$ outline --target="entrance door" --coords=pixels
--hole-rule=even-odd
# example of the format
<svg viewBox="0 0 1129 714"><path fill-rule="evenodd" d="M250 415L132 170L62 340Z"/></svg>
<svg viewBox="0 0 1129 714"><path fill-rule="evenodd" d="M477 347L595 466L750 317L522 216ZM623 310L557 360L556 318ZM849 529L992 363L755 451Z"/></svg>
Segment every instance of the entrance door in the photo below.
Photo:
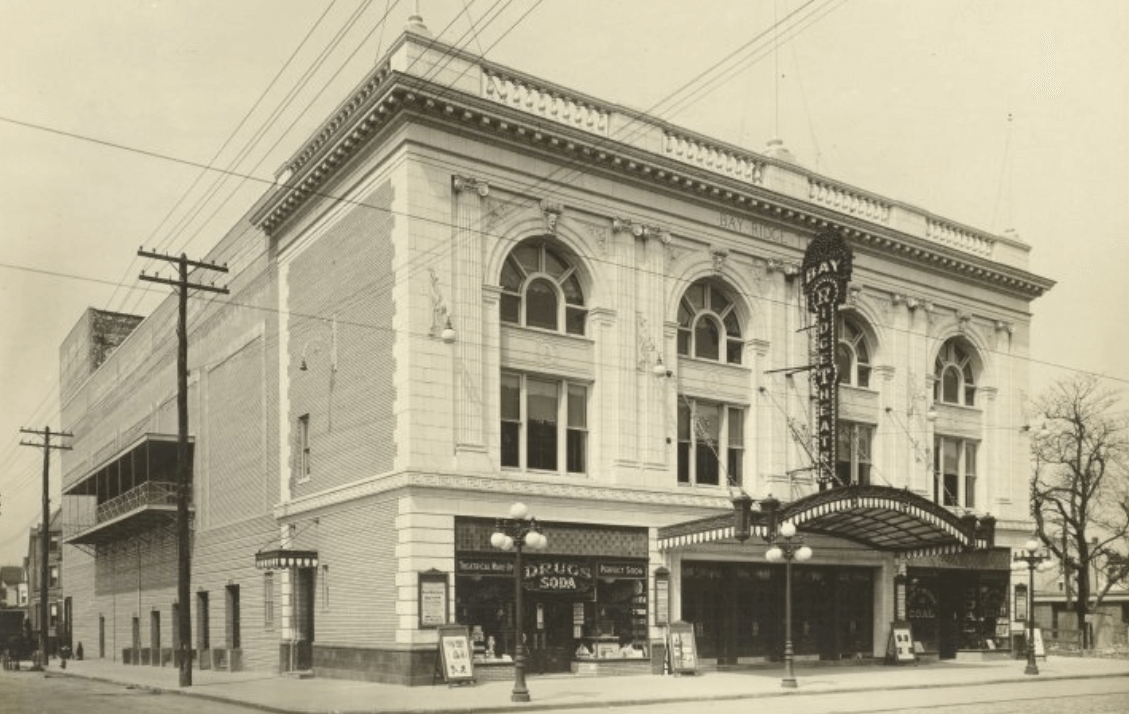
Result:
<svg viewBox="0 0 1129 714"><path fill-rule="evenodd" d="M315 568L297 568L293 571L296 575L295 590L295 655L294 668L300 671L313 669L314 618L315 608L314 598L315 594Z"/></svg>
<svg viewBox="0 0 1129 714"><path fill-rule="evenodd" d="M944 659L955 659L958 646L959 629L958 614L958 601L962 593L963 585L959 577L950 577L939 580L939 594L937 606L938 624L938 642L939 658Z"/></svg>
<svg viewBox="0 0 1129 714"><path fill-rule="evenodd" d="M575 649L573 634L573 620L574 606L571 600L550 596L541 598L531 597L524 603L524 624L526 631L526 645L529 657L527 665L530 671L538 673L570 672L572 656Z"/></svg>

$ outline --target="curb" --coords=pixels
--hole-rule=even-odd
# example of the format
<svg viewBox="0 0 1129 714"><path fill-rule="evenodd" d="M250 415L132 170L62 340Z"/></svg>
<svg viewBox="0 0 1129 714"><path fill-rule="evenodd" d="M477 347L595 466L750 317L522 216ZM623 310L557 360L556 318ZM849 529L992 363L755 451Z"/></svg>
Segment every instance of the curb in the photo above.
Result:
<svg viewBox="0 0 1129 714"><path fill-rule="evenodd" d="M968 682L921 683L889 686L840 686L833 689L753 692L725 694L621 699L598 703L605 708L641 706L713 701L714 702L798 696L806 696L873 691L887 691L997 685L1027 680L1011 676ZM291 709L224 695L186 689L152 686L100 676L57 670L44 671L44 677L70 677L119 686L136 688L164 694L174 694L241 706L275 714L311 714L305 710ZM518 703L472 707L414 709L406 710L411 714L467 714L472 711L476 714L497 714L516 711L548 711L580 708L586 705L582 702ZM1039 681L1081 680L1120 677L1129 677L1129 671L1116 673L1088 674L1039 675ZM332 709L318 710L328 714L371 714L384 711L390 712L394 709L367 708L363 709Z"/></svg>

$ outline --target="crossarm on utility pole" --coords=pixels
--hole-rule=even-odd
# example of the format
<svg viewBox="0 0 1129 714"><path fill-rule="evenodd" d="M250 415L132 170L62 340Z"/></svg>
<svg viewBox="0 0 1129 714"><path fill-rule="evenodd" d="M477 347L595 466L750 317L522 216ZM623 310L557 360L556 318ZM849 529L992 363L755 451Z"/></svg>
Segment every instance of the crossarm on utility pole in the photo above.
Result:
<svg viewBox="0 0 1129 714"><path fill-rule="evenodd" d="M39 662L34 665L44 669L48 662L48 578L50 501L49 496L49 467L51 450L71 450L69 446L51 443L52 435L59 437L73 437L70 432L52 431L49 426L41 430L20 429L20 433L37 435L43 438L42 443L21 440L20 444L44 449L44 455L42 477L42 522L40 530L40 591Z"/></svg>
<svg viewBox="0 0 1129 714"><path fill-rule="evenodd" d="M227 273L227 266L189 260L185 254L178 256L164 255L139 249L138 256L175 262L178 269L178 279L174 280L141 274L140 280L176 287L178 294L177 411L178 415L176 524L177 538L177 573L178 631L180 640L179 683L181 687L192 686L191 652L191 617L190 588L191 568L190 539L188 511L191 477L188 461L188 355L187 300L189 288L223 294L229 293L227 288L188 282L189 267Z"/></svg>

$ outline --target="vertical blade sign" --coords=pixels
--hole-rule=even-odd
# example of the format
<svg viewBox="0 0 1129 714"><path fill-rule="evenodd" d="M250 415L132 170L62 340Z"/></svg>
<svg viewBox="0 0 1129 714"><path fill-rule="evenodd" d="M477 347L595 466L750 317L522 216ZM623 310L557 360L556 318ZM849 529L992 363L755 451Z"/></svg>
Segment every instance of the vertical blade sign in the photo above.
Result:
<svg viewBox="0 0 1129 714"><path fill-rule="evenodd" d="M817 409L816 430L817 453L816 476L822 488L835 481L838 407L838 373L835 356L838 339L837 332L837 308L845 301L852 270L853 254L842 237L835 232L823 232L815 236L805 252L802 265L803 287L808 309L815 314L815 342L811 374L811 386Z"/></svg>

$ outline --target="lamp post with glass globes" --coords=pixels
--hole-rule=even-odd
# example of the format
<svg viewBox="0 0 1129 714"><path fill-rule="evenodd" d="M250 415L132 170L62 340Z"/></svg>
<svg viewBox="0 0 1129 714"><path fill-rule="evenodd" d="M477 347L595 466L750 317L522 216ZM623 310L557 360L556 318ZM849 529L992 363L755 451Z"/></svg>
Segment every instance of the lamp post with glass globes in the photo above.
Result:
<svg viewBox="0 0 1129 714"><path fill-rule="evenodd" d="M769 538L772 545L765 554L769 562L775 563L785 561L785 647L784 652L785 674L780 686L787 688L796 688L797 684L794 674L794 656L792 638L792 584L791 567L793 559L800 562L807 561L812 555L812 549L802 543L802 540L796 538L796 526L790 521L785 521Z"/></svg>
<svg viewBox="0 0 1129 714"><path fill-rule="evenodd" d="M504 551L515 550L515 644L514 655L515 677L511 700L515 702L530 702L530 696L525 680L525 650L523 628L523 571L522 558L523 548L527 547L537 550L544 550L547 546L547 539L541 532L541 528L534 517L530 517L526 505L519 502L511 505L509 512L509 518L497 520L495 530L491 537L491 543L494 547Z"/></svg>
<svg viewBox="0 0 1129 714"><path fill-rule="evenodd" d="M1015 553L1013 557L1013 563L1025 563L1029 573L1027 610L1026 667L1024 673L1028 675L1038 675L1034 637L1034 573L1037 568L1041 573L1050 567L1051 557L1040 551L1038 541L1033 537L1024 544L1022 551Z"/></svg>

